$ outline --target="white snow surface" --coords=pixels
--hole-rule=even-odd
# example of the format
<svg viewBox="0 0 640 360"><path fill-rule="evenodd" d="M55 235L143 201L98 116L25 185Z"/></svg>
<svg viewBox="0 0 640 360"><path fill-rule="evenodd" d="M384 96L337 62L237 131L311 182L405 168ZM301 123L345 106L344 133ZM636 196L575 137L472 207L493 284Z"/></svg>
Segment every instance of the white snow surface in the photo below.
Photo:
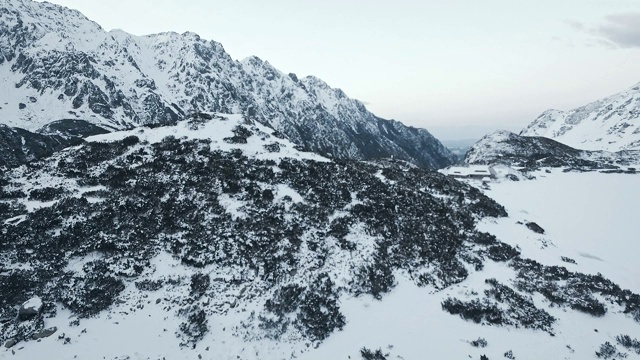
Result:
<svg viewBox="0 0 640 360"><path fill-rule="evenodd" d="M272 136L273 129L253 121L245 122L243 115L239 114L226 114L212 113L213 119L199 125L193 125L188 121L181 121L176 125L159 127L154 129L138 128L127 131L121 131L89 137L84 140L91 142L108 142L121 140L129 136L136 136L142 141L157 143L170 136L180 139L194 139L211 140L211 150L230 151L234 149L241 149L246 156L264 160L270 159L276 161L283 158L292 158L305 159L326 162L330 160L314 153L295 150L296 145L286 139L282 139ZM238 126L243 126L250 129L253 133L247 140L247 144L230 144L223 139L234 136L233 130ZM263 146L278 143L281 149L277 152L269 152Z"/></svg>
<svg viewBox="0 0 640 360"><path fill-rule="evenodd" d="M548 137L578 149L615 151L640 149L640 82L631 88L609 97L569 111L551 110L546 111L523 130L519 135L528 136L539 136Z"/></svg>
<svg viewBox="0 0 640 360"><path fill-rule="evenodd" d="M523 255L550 265L565 265L560 260L561 255L572 258L578 262L574 269L587 273L601 273L623 287L640 293L640 265L636 254L640 247L637 224L638 218L637 206L640 202L640 175L568 172L557 169L547 173L543 171L534 173L535 180L492 183L485 193L506 207L511 217L480 224L481 228L496 234L502 241L522 247ZM525 239L514 241L513 233L518 226L515 221L535 222L545 229L545 235L532 233Z"/></svg>
<svg viewBox="0 0 640 360"><path fill-rule="evenodd" d="M32 309L36 311L38 311L42 308L43 304L42 299L37 296L36 296L32 298L23 303L21 307L25 309Z"/></svg>

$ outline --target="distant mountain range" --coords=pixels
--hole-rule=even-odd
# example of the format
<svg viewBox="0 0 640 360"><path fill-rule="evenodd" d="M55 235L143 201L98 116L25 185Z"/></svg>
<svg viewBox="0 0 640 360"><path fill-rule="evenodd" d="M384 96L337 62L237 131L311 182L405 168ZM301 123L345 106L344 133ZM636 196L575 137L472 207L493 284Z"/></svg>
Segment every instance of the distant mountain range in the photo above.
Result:
<svg viewBox="0 0 640 360"><path fill-rule="evenodd" d="M464 162L468 164L503 164L523 168L527 170L535 170L546 167L564 167L570 169L584 171L596 170L611 171L626 171L635 172L636 170L633 166L640 164L640 150L630 150L615 152L579 150L545 137L538 137L520 136L508 131L498 131L484 137L470 148L464 158ZM633 170L628 170L629 166Z"/></svg>
<svg viewBox="0 0 640 360"><path fill-rule="evenodd" d="M547 110L528 126L519 133L523 136L541 136L554 139L562 143L578 149L615 151L640 149L640 83L624 91L606 98L569 111Z"/></svg>
<svg viewBox="0 0 640 360"><path fill-rule="evenodd" d="M614 171L640 165L640 84L615 95L569 111L549 110L545 112L517 135L508 131L497 131L484 137L468 149L463 162L469 164L504 164L534 169L545 167L561 167L584 170L609 170Z"/></svg>
<svg viewBox="0 0 640 360"><path fill-rule="evenodd" d="M311 76L299 78L294 74L284 74L256 56L239 61L233 60L219 43L205 40L193 33L164 33L140 37L118 30L107 32L79 12L57 5L26 0L2 0L0 14L0 123L33 131L55 120L68 119L85 120L104 128L125 129L145 124L170 124L194 112L242 113L273 128L308 150L336 158L366 160L393 156L424 167L439 168L453 163L457 158L426 130L406 126L396 121L382 119L369 112L361 102L347 97L343 91L332 88L318 78Z"/></svg>

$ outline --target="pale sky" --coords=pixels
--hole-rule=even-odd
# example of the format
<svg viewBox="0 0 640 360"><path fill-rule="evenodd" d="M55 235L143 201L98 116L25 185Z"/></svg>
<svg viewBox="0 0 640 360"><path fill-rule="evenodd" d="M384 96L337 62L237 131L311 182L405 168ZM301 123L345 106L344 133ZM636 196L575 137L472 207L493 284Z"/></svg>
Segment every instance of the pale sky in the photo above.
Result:
<svg viewBox="0 0 640 360"><path fill-rule="evenodd" d="M77 9L107 30L119 28L138 36L165 31L192 31L204 38L222 43L229 54L237 60L254 54L286 73L293 72L299 76L314 75L365 103L377 115L427 129L442 139L476 138L494 129L519 130L548 108L567 110L618 92L640 82L640 0L455 0L451 1L411 0L179 0L53 0L53 2Z"/></svg>

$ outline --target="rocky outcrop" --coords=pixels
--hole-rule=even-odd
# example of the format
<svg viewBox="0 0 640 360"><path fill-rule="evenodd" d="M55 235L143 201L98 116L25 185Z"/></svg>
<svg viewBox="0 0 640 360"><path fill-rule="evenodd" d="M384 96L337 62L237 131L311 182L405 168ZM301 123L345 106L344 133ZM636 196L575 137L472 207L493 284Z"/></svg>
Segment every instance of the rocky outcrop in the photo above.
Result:
<svg viewBox="0 0 640 360"><path fill-rule="evenodd" d="M50 124L39 130L35 133L21 128L13 128L0 124L0 168L10 168L22 165L28 162L40 159L48 156L67 147L81 144L84 137L100 134L108 133L109 131L105 129L81 120L62 120Z"/></svg>

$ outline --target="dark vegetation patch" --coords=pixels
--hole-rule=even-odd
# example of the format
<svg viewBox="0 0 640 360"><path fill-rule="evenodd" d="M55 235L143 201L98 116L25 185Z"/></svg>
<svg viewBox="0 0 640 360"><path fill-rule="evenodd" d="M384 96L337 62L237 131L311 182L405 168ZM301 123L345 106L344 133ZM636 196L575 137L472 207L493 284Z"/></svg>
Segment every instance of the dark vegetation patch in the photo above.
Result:
<svg viewBox="0 0 640 360"><path fill-rule="evenodd" d="M267 151L272 153L276 153L280 152L281 148L280 144L276 142L269 144L262 145Z"/></svg>
<svg viewBox="0 0 640 360"><path fill-rule="evenodd" d="M340 312L336 290L334 284L327 274L322 274L307 287L296 285L289 285L278 289L273 297L266 302L265 309L275 317L261 317L261 328L268 331L270 337L278 339L292 324L310 339L314 341L321 341L334 331L342 329L345 324L345 318Z"/></svg>
<svg viewBox="0 0 640 360"><path fill-rule="evenodd" d="M607 304L622 307L624 313L633 318L636 322L640 322L640 296L628 290L624 290L600 274L592 275L572 272L561 266L545 266L531 259L523 259L516 255L508 264L518 272L513 284L515 289L491 279L484 281L492 287L484 292L484 298L463 301L453 298L446 299L442 304L443 309L454 315L460 315L464 320L493 325L504 325L543 330L553 335L554 317L544 310L536 308L531 299L519 293L540 293L554 306L567 307L599 318L607 313ZM633 340L621 336L619 341L624 341L626 345L633 344ZM605 302L599 301L596 295L603 297Z"/></svg>
<svg viewBox="0 0 640 360"><path fill-rule="evenodd" d="M616 339L617 343L622 346L628 350L631 350L640 355L640 342L637 338L632 338L628 335L620 335L616 337Z"/></svg>
<svg viewBox="0 0 640 360"><path fill-rule="evenodd" d="M471 341L470 340L470 345L474 347L481 348L487 347L488 343L484 338L478 338L478 339Z"/></svg>
<svg viewBox="0 0 640 360"><path fill-rule="evenodd" d="M29 200L34 200L44 202L52 201L62 196L65 192L64 188L56 187L58 188L50 187L41 188L32 190L29 194Z"/></svg>
<svg viewBox="0 0 640 360"><path fill-rule="evenodd" d="M605 342L605 343L601 345L599 349L595 353L598 358L605 359L619 359L626 358L628 355L625 353L620 353L615 345L614 345L609 342Z"/></svg>
<svg viewBox="0 0 640 360"><path fill-rule="evenodd" d="M279 289L265 306L265 327L295 329L311 340L320 341L345 324L337 299L341 291L372 295L378 299L395 285L393 271L433 266L434 272L413 274L417 283L444 286L462 281L467 275L465 261L482 262L472 253L471 246L493 241L490 235L476 233L474 221L482 216L506 216L505 209L475 189L435 173L399 162L362 163L345 161L329 163L283 159L277 165L280 171L274 172L275 161L249 159L239 151L211 151L208 140L180 140L170 136L155 144L142 144L134 136L119 141L87 144L66 154L53 169L58 175L75 180L79 186L105 186L95 194L104 200L90 203L85 197L74 198L55 190L30 194L38 198L59 200L53 205L27 214L24 208L12 205L14 200L28 197L17 184L2 186L1 224L10 217L25 215L25 222L0 226L0 251L7 264L29 261L37 273L16 273L15 289L0 293L2 311L7 312L35 293L48 302L60 302L81 317L92 316L114 305L128 281L134 281L140 291L155 291L164 284L139 278L153 256L165 250L184 264L197 269L214 264L223 267L238 267L250 275L244 282L260 281L266 289ZM357 245L346 240L353 224L362 224L377 240L375 255L364 265L353 265L354 278L349 289L339 289L328 276L319 271L299 289L286 286L300 264L299 254L304 233L312 233L305 245L315 256L316 268L320 270L335 241L340 244L340 251L357 251ZM188 322L181 331L188 338L197 339L206 328L199 320L199 311L193 311L183 316ZM275 199L272 187L283 183L304 196L303 204ZM63 271L71 258L85 256L91 253L102 254L101 259L87 264L83 272L72 273ZM232 217L217 199L224 194L245 203L246 217ZM191 279L189 301L194 301L207 292L210 279L199 273ZM352 202L354 193L358 203L340 220L330 223L327 218ZM374 175L382 169L396 182L393 186L383 183ZM250 130L239 125L234 134L239 137L250 136ZM447 195L447 202L420 188ZM36 173L43 164L35 164L30 171Z"/></svg>
<svg viewBox="0 0 640 360"><path fill-rule="evenodd" d="M466 302L453 298L446 299L442 304L443 309L448 312L455 315L460 315L463 319L472 321L476 323L480 323L492 325L502 325L541 330L552 333L552 328L555 318L542 309L538 309L533 303L531 299L524 297L505 285L501 284L496 279L489 279L485 282L492 287L485 291L485 297L482 299L476 299Z"/></svg>
<svg viewBox="0 0 640 360"><path fill-rule="evenodd" d="M629 290L623 289L619 286L600 274L592 275L572 272L563 267L555 266L545 266L533 260L525 259L519 259L513 263L513 267L518 271L515 285L519 290L531 293L537 292L543 295L553 304L559 306L567 306L575 310L596 316L603 316L607 311L606 304L595 298L596 294L604 297L609 304L622 306L625 313L632 317L635 321L640 322L640 295L633 293Z"/></svg>
<svg viewBox="0 0 640 360"><path fill-rule="evenodd" d="M387 360L389 356L389 354L387 354L383 353L381 349L373 350L363 347L360 351L361 356L363 360Z"/></svg>
<svg viewBox="0 0 640 360"><path fill-rule="evenodd" d="M195 348L198 342L204 338L209 329L208 324L208 320L206 312L198 305L194 305L180 310L179 315L186 317L185 321L180 324L179 329L180 330L182 339L181 346L188 346Z"/></svg>
<svg viewBox="0 0 640 360"><path fill-rule="evenodd" d="M62 303L80 317L92 317L117 303L127 283L134 282L137 289L144 292L184 284L189 290L180 304L180 336L184 346L194 346L208 333L207 315L213 311L203 298L212 292L213 281L203 268L213 265L225 269L238 269L244 276L233 280L233 286L256 286L265 300L263 309L256 315L257 326L275 340L288 331L296 331L311 342L319 342L346 324L338 299L344 291L381 298L395 286L395 273L402 269L419 285L441 289L467 279L469 268L481 269L486 258L507 262L519 272L514 289L491 279L483 298L465 302L451 298L442 303L445 310L474 322L522 327L550 332L554 319L522 293L541 293L554 304L601 316L607 309L593 294L625 307L625 312L640 322L640 297L600 276L573 273L562 267L549 267L519 257L518 250L497 240L493 235L476 231L475 220L488 216L507 216L504 208L474 188L441 175L396 161L360 162L341 161L326 163L285 158L278 162L248 158L240 151L211 151L209 140L187 140L168 137L156 144L142 144L136 136L114 142L88 144L70 151L53 167L56 174L76 181L79 186L105 186L95 194L104 199L98 203L56 192L34 196L58 200L54 205L29 213L16 202L29 197L19 184L13 184L5 173L0 180L0 271L0 318L6 319L0 339L21 341L42 328L47 310L31 321L28 329L21 332L12 330L22 325L15 318L15 307L37 294L47 304ZM352 277L346 287L338 286L326 271L328 257L339 250L357 256L361 245L349 239L355 225L361 225L375 242L373 254L362 261L350 264ZM147 280L142 275L153 257L162 251L194 270L195 275L181 279ZM290 198L276 199L273 192L278 185L287 185L303 197L303 202L293 203ZM231 198L242 203L245 216L234 216L226 211L220 197ZM84 257L90 254L102 255L75 272L65 270L71 259ZM233 138L240 143L252 134L250 129L238 125ZM4 270L4 265L20 263L29 264L33 270ZM35 177L47 162L34 163L25 175ZM24 221L5 224L5 220L24 214ZM384 183L375 175L379 173L394 183ZM345 215L332 218L339 211Z"/></svg>
<svg viewBox="0 0 640 360"><path fill-rule="evenodd" d="M202 269L207 266L240 269L244 275L233 285L256 284L267 300L262 311L256 314L256 323L275 339L287 331L297 331L312 342L321 341L345 324L338 299L343 291L381 298L395 286L394 272L407 271L417 284L442 288L465 280L469 268L481 269L485 257L506 261L515 257L518 251L475 229L475 220L487 216L506 216L506 210L476 189L433 172L395 161L367 163L341 161L326 163L285 158L278 162L248 158L240 151L211 151L209 140L187 140L168 137L156 144L142 144L136 136L113 142L88 144L70 151L52 168L56 175L76 181L79 186L105 186L98 194L101 202L90 202L84 197L74 198L65 193L32 195L59 200L54 205L28 213L13 202L28 197L18 183L3 185L0 224L0 253L4 264L29 263L34 270L0 277L0 281L8 281L0 295L0 311L10 315L13 308L36 294L47 303L62 303L80 317L91 317L117 303L127 283L134 282L139 291L155 291L170 283L169 279L150 281L141 275L158 252L167 252L177 260L195 270L192 278L183 279L189 293L182 304L184 325L179 328L187 345L196 343L207 332L206 315L211 309L197 301L210 293L213 282ZM375 252L364 261L351 264L353 277L346 288L337 286L329 274L322 271L329 255L339 250L356 254L361 245L348 240L354 225L361 225L375 241ZM101 259L87 263L82 271L68 273L65 269L71 258L81 258L90 254L99 254ZM479 305L482 320L510 319L510 313L492 308L491 303ZM274 197L275 186L283 184L302 195L303 203ZM232 216L220 202L222 195L243 203L244 216ZM233 137L248 138L252 130L239 125ZM26 176L33 176L48 163L34 164ZM24 221L5 225L5 219L24 214ZM298 280L295 274L312 266L310 275ZM376 176L380 171L394 184L384 183ZM329 222L330 216L347 208L344 215ZM303 247L309 256L304 259L299 255Z"/></svg>
<svg viewBox="0 0 640 360"><path fill-rule="evenodd" d="M505 261L510 260L520 255L520 252L511 246L505 243L500 242L490 246L488 250L487 256L492 260L497 261Z"/></svg>
<svg viewBox="0 0 640 360"><path fill-rule="evenodd" d="M163 287L164 283L164 281L160 280L150 280L146 279L144 280L135 282L135 285L138 290L143 291L156 291Z"/></svg>
<svg viewBox="0 0 640 360"><path fill-rule="evenodd" d="M532 231L539 234L545 234L545 230L535 222L529 222L527 223L526 224L527 228L528 228Z"/></svg>
<svg viewBox="0 0 640 360"><path fill-rule="evenodd" d="M249 137L253 135L253 132L244 126L240 125L237 125L233 130L233 132L234 136L230 137L224 139L225 142L232 144L246 144Z"/></svg>

